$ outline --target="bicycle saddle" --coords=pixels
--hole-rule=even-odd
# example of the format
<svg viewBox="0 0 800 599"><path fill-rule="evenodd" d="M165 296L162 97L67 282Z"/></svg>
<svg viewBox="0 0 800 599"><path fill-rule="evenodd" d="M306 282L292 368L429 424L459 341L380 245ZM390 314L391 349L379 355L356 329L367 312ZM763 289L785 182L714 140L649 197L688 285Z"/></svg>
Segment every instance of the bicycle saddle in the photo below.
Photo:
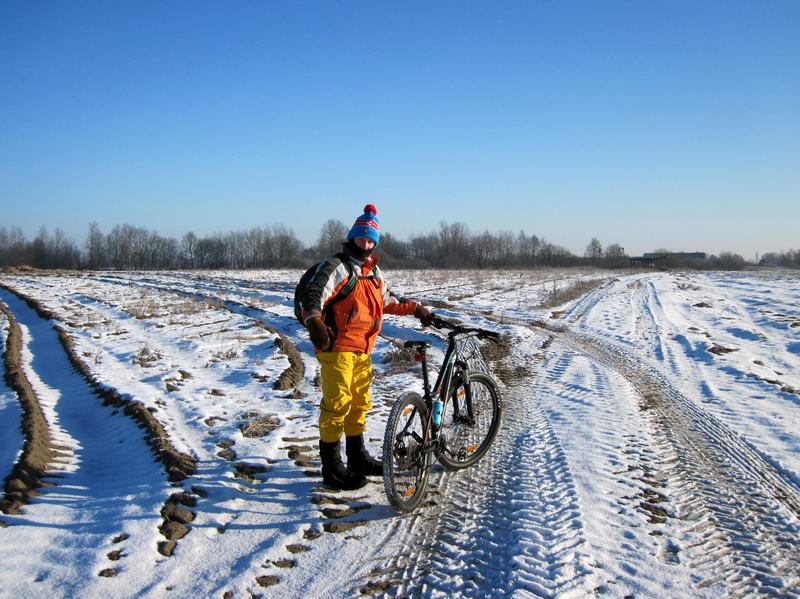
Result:
<svg viewBox="0 0 800 599"><path fill-rule="evenodd" d="M409 341L404 342L404 348L414 348L420 351L431 347L431 342L427 341L419 340L415 340Z"/></svg>

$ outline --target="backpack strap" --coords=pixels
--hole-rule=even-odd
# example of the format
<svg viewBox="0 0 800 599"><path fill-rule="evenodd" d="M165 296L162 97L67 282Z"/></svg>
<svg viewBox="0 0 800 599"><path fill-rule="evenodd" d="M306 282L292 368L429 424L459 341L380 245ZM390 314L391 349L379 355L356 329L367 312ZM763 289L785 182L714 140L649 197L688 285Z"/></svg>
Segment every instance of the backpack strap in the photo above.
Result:
<svg viewBox="0 0 800 599"><path fill-rule="evenodd" d="M358 275L352 262L350 262L345 254L339 253L334 256L347 268L348 276L347 281L337 293L330 299L328 301L323 312L328 312L328 308L341 301L351 294L358 283Z"/></svg>
<svg viewBox="0 0 800 599"><path fill-rule="evenodd" d="M356 287L359 277L354 266L344 253L339 253L335 255L345 266L348 270L349 274L349 278L345 284L334 297L329 300L326 308L346 298Z"/></svg>

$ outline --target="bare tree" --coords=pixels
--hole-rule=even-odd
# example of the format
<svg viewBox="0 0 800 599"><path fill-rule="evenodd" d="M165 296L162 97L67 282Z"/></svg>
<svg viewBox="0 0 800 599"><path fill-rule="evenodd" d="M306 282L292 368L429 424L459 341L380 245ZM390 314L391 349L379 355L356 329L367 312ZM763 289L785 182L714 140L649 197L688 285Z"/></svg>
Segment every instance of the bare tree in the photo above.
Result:
<svg viewBox="0 0 800 599"><path fill-rule="evenodd" d="M393 266L402 266L410 257L410 252L409 243L397 239L388 232L381 232L380 244L376 250L380 256L383 264Z"/></svg>
<svg viewBox="0 0 800 599"><path fill-rule="evenodd" d="M585 251L584 256L591 259L592 263L596 263L603 255L603 250L602 245L597 238L592 238L586 247Z"/></svg>
<svg viewBox="0 0 800 599"><path fill-rule="evenodd" d="M415 262L417 266L423 267L437 264L438 244L438 237L434 232L426 235L417 235L412 238L409 245L409 256Z"/></svg>
<svg viewBox="0 0 800 599"><path fill-rule="evenodd" d="M68 241L64 232L61 228L57 227L50 241L49 251L50 257L50 263L52 267L59 268L68 267L70 260L70 249Z"/></svg>
<svg viewBox="0 0 800 599"><path fill-rule="evenodd" d="M513 260L515 245L515 240L513 232L508 230L500 232L497 236L497 265L507 266L511 264Z"/></svg>
<svg viewBox="0 0 800 599"><path fill-rule="evenodd" d="M329 219L322 225L315 249L320 257L332 255L341 251L341 245L346 239L349 229L341 220L335 219Z"/></svg>
<svg viewBox="0 0 800 599"><path fill-rule="evenodd" d="M50 264L48 258L48 247L50 244L50 236L45 226L41 226L36 237L33 239L31 251L32 265L36 268L49 268Z"/></svg>
<svg viewBox="0 0 800 599"><path fill-rule="evenodd" d="M608 266L615 267L623 266L625 264L627 256L623 247L616 243L610 243L605 250L605 258Z"/></svg>
<svg viewBox="0 0 800 599"><path fill-rule="evenodd" d="M475 236L472 240L473 255L478 268L484 268L490 263L494 250L495 240L492 234L486 229L482 234Z"/></svg>
<svg viewBox="0 0 800 599"><path fill-rule="evenodd" d="M105 238L96 221L92 221L89 226L89 231L85 243L85 248L88 260L88 267L92 270L96 270L102 268L105 264Z"/></svg>
<svg viewBox="0 0 800 599"><path fill-rule="evenodd" d="M298 256L302 249L302 243L296 237L293 231L282 225L276 225L274 229L275 235L275 243L276 255L278 266L286 267L292 264L292 259Z"/></svg>
<svg viewBox="0 0 800 599"><path fill-rule="evenodd" d="M194 232L190 231L183 236L180 247L180 255L182 259L189 268L194 269L195 267L195 252L197 241L197 237Z"/></svg>
<svg viewBox="0 0 800 599"><path fill-rule="evenodd" d="M466 224L458 222L449 224L445 221L441 221L439 233L439 264L446 267L457 267L465 265L468 261L469 257L469 230Z"/></svg>

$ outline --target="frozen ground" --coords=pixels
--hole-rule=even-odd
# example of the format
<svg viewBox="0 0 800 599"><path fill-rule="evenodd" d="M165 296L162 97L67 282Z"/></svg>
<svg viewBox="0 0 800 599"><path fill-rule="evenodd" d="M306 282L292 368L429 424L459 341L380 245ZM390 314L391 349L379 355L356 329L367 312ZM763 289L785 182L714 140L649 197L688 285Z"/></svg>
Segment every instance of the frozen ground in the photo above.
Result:
<svg viewBox="0 0 800 599"><path fill-rule="evenodd" d="M308 336L292 317L291 294L299 273L270 271L255 273L101 273L83 276L0 275L0 283L41 304L74 340L75 351L97 382L147 406L166 430L175 449L197 458L197 469L187 480L171 483L145 442L145 434L120 411L103 404L71 366L51 326L8 290L0 295L24 330L23 364L61 449L45 487L20 516L0 515L0 589L15 596L224 596L349 596L363 592L388 595L681 596L800 596L800 277L792 273L654 273L620 276L594 272L389 272L395 291L433 304L438 313L504 332L506 356L493 352L493 370L501 376L505 421L494 448L477 467L452 475L435 467L429 501L413 515L399 518L389 509L379 480L354 493L333 493L319 486L315 428L320 390L313 384L317 370ZM441 360L442 341L409 318L388 317L375 351L374 409L369 418L369 445L378 453L387 413L399 392L420 387L413 364L395 360L398 341L429 335ZM170 558L159 553L164 499L179 489L185 493L192 519ZM13 392L0 385L0 468L9 469L22 443ZM546 310L539 304L577 280L596 280L600 285L579 299ZM286 345L298 348L305 373L279 391L273 384L293 368Z"/></svg>

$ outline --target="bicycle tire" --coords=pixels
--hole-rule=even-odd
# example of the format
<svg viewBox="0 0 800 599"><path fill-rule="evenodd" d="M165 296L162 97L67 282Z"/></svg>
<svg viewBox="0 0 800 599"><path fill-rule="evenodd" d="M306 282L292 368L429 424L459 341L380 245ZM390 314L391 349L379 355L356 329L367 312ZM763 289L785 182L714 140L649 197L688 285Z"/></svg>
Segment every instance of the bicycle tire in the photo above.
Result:
<svg viewBox="0 0 800 599"><path fill-rule="evenodd" d="M496 382L489 376L482 373L471 373L469 377L473 419L466 416L466 391L462 383L454 390L453 394L445 406L442 418L442 427L440 431L440 448L437 456L440 463L448 470L457 470L466 468L475 464L487 453L494 440L502 422L502 409Z"/></svg>
<svg viewBox="0 0 800 599"><path fill-rule="evenodd" d="M383 462L384 488L390 504L396 511L403 513L412 512L419 504L425 495L431 458L431 453L423 451L424 443L427 439L428 409L424 399L417 393L409 392L400 397L393 406L388 419L383 441Z"/></svg>

